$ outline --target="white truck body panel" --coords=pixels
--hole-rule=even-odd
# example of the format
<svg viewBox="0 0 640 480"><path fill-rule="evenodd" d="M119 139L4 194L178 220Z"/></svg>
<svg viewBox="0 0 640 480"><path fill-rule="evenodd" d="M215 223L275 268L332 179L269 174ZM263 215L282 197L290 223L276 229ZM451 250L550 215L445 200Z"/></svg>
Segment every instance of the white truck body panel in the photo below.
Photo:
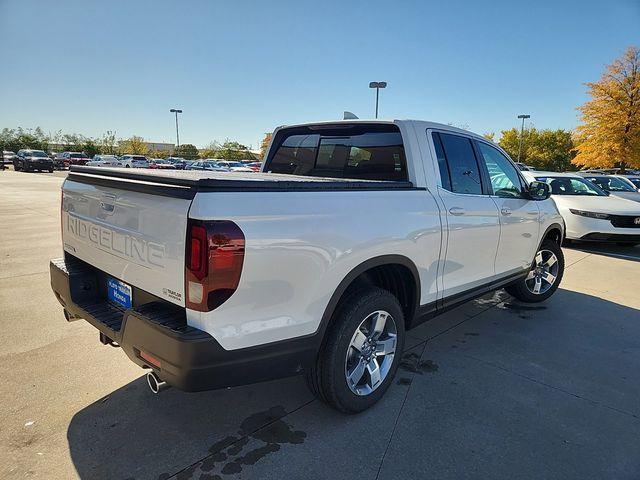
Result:
<svg viewBox="0 0 640 480"><path fill-rule="evenodd" d="M189 217L198 219L221 218L232 220L243 230L246 240L244 264L239 288L231 298L210 313L189 311L189 324L211 334L228 350L314 333L333 292L350 271L370 258L391 254L402 255L413 259L420 274L421 281L420 304L435 302L437 295L436 281L441 239L441 229L438 208L431 194L424 190L402 191L380 191L259 192L199 193L194 200Z"/></svg>

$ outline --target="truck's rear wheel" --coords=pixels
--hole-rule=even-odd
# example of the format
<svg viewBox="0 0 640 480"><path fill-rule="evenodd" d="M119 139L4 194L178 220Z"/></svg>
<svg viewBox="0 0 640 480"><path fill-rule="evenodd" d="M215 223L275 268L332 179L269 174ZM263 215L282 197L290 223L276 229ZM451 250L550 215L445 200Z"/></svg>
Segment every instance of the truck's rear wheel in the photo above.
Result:
<svg viewBox="0 0 640 480"><path fill-rule="evenodd" d="M545 240L536 253L529 272L525 278L519 280L515 283L505 287L506 291L517 299L529 303L535 303L543 301L549 298L558 288L563 276L564 270L564 257L561 247L554 240Z"/></svg>
<svg viewBox="0 0 640 480"><path fill-rule="evenodd" d="M326 339L315 364L307 374L307 381L314 394L320 399L340 411L347 413L355 413L365 410L374 404L382 397L392 381L398 367L404 343L404 319L403 312L395 296L383 289L372 287L354 293L341 302L332 319Z"/></svg>

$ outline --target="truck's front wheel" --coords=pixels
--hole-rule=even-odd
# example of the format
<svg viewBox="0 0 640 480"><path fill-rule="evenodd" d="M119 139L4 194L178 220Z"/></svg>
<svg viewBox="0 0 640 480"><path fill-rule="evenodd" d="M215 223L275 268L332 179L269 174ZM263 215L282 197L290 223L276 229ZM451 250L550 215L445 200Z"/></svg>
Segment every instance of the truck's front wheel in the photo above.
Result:
<svg viewBox="0 0 640 480"><path fill-rule="evenodd" d="M506 287L505 290L517 299L524 302L531 303L535 303L543 301L549 298L558 288L563 276L564 270L564 256L561 248L559 244L552 240L545 240L537 251L527 276L519 280L515 283Z"/></svg>
<svg viewBox="0 0 640 480"><path fill-rule="evenodd" d="M404 344L404 319L403 312L395 296L383 289L373 287L355 292L341 302L332 319L327 336L316 363L307 374L308 384L316 396L338 410L347 413L357 413L370 407L382 397L392 381L398 366Z"/></svg>

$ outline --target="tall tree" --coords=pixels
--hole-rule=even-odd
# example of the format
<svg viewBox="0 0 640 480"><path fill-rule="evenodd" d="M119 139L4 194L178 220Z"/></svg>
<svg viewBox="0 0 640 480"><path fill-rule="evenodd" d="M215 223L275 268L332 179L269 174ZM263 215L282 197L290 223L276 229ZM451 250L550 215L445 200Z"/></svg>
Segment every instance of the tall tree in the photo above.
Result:
<svg viewBox="0 0 640 480"><path fill-rule="evenodd" d="M100 140L100 147L101 153L106 154L116 154L116 136L115 132L111 131L106 131Z"/></svg>
<svg viewBox="0 0 640 480"><path fill-rule="evenodd" d="M239 143L240 142L233 141L226 139L224 143L220 147L217 153L217 157L221 159L230 160L242 160L255 159L254 155L250 152L246 146Z"/></svg>
<svg viewBox="0 0 640 480"><path fill-rule="evenodd" d="M194 145L190 144L182 144L175 150L174 155L188 160L193 160L199 158L199 154L198 150Z"/></svg>
<svg viewBox="0 0 640 480"><path fill-rule="evenodd" d="M591 167L640 167L640 49L629 46L622 56L606 67L605 71L599 81L587 84L591 99L579 108L581 115L581 123L577 128L578 143L576 156L573 160L573 164Z"/></svg>
<svg viewBox="0 0 640 480"><path fill-rule="evenodd" d="M270 143L272 139L272 133L265 133L265 135L262 141L261 140L260 148L261 156L263 159L265 155Z"/></svg>
<svg viewBox="0 0 640 480"><path fill-rule="evenodd" d="M144 155L148 152L148 147L143 138L138 136L133 136L128 139L121 142L120 147L121 153L126 154L131 154Z"/></svg>
<svg viewBox="0 0 640 480"><path fill-rule="evenodd" d="M511 129L502 131L498 143L510 156L514 161L518 160L519 145L520 139L520 130L512 127ZM528 140L531 135L532 126L523 131L523 146L520 161L527 164L527 150Z"/></svg>
<svg viewBox="0 0 640 480"><path fill-rule="evenodd" d="M571 132L562 129L552 130L538 130L531 125L523 131L521 162L531 165L541 170L564 171L571 168L571 160L574 155L574 145ZM501 132L501 136L498 144L510 155L512 159L517 160L518 156L520 137L520 131L515 128Z"/></svg>
<svg viewBox="0 0 640 480"><path fill-rule="evenodd" d="M214 141L212 142L211 142L207 145L200 152L200 157L204 159L210 158L213 159L217 158L217 154L220 149L220 145L216 142Z"/></svg>

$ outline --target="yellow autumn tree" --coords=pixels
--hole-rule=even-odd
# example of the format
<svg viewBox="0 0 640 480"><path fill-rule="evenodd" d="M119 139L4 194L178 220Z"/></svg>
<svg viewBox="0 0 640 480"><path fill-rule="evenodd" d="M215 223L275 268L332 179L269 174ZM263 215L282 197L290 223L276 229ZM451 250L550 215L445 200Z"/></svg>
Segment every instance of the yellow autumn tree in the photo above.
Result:
<svg viewBox="0 0 640 480"><path fill-rule="evenodd" d="M577 155L573 160L573 164L591 167L631 167L640 168L640 49L629 46L622 56L606 67L605 72L599 81L587 84L591 99L579 108L581 115L581 123L577 128Z"/></svg>
<svg viewBox="0 0 640 480"><path fill-rule="evenodd" d="M265 133L265 135L262 141L261 142L260 147L261 157L265 157L264 156L268 148L272 138L272 133Z"/></svg>

